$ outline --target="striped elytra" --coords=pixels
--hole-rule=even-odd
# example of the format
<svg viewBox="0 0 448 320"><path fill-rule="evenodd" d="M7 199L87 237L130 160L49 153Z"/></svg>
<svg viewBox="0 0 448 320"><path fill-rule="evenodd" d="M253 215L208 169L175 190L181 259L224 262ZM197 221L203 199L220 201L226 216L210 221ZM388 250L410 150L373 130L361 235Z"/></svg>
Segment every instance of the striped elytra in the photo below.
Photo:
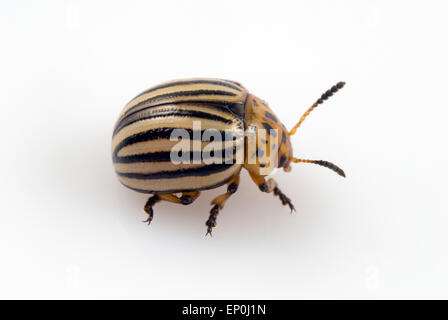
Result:
<svg viewBox="0 0 448 320"><path fill-rule="evenodd" d="M175 80L149 89L138 95L127 104L114 127L112 145L112 155L115 169L122 184L134 190L149 193L164 193L179 192L187 190L201 190L213 188L225 183L240 171L242 164L207 164L203 163L173 164L170 160L171 150L178 142L170 139L174 129L185 129L190 135L193 141L193 121L199 121L201 130L200 137L208 129L217 129L225 140L226 131L242 137L244 128L244 102L247 96L247 90L237 83L224 80L212 79ZM232 144L243 149L243 142L242 138ZM202 147L206 146L209 142L202 142Z"/></svg>
<svg viewBox="0 0 448 320"><path fill-rule="evenodd" d="M227 200L238 188L240 172L244 167L260 190L279 197L283 205L287 205L294 210L291 200L282 193L273 179L266 180L265 177L276 167L283 168L286 172L290 171L290 164L299 162L314 163L324 166L344 175L342 170L327 161L298 159L293 157L290 137L310 111L342 87L344 83L339 83L328 91L332 94L323 96L311 107L292 131L288 132L275 114L264 101L251 94L240 84L234 81L219 79L196 78L170 81L150 88L144 91L131 100L122 111L113 129L112 146L112 158L115 170L119 180L123 185L135 191L152 194L144 208L148 216L147 222L151 223L153 216L153 206L160 201L167 201L186 205L191 203L199 196L200 191L215 188L227 184L227 191L213 200L209 218L206 223L208 235L216 225L217 216ZM179 137L182 137L183 156L193 161L179 163L174 161L179 154Z"/></svg>

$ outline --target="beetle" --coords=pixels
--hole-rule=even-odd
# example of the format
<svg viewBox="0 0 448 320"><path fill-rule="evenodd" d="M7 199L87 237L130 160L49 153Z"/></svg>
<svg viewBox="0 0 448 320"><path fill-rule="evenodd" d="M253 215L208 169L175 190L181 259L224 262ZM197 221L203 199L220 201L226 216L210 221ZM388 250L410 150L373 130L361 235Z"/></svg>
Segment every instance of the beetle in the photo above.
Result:
<svg viewBox="0 0 448 320"><path fill-rule="evenodd" d="M135 191L151 194L144 207L144 211L149 215L146 221L150 225L154 215L154 205L161 201L166 201L186 205L193 203L203 190L213 189L226 184L228 190L212 200L209 217L205 224L209 235L215 227L218 214L228 199L237 191L242 168L246 169L254 182L263 193L272 193L280 199L282 205L289 206L292 213L295 209L290 199L280 189L274 179L266 177L276 168L282 168L286 173L291 170L291 163L311 163L326 167L345 177L344 171L329 161L300 159L294 157L290 140L310 112L344 86L345 82L339 82L328 90L306 111L292 130L288 131L265 101L252 94L238 82L228 80L207 78L193 78L166 82L144 91L131 100L122 111L113 129L112 146L112 156L114 168L121 184ZM189 161L180 162L172 161L181 154ZM181 150L179 139L184 134L182 144L185 148Z"/></svg>

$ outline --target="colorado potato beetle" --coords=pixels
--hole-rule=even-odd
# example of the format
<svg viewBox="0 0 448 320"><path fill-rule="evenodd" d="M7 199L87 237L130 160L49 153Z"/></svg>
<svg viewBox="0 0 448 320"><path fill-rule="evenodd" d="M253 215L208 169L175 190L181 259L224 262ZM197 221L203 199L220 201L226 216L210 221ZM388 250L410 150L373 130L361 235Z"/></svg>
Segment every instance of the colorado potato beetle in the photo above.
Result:
<svg viewBox="0 0 448 320"><path fill-rule="evenodd" d="M265 101L248 92L240 83L221 79L195 78L166 82L153 87L139 94L129 102L121 113L113 129L112 154L114 168L122 185L136 191L151 194L144 207L144 211L148 214L147 223L151 223L154 213L153 207L157 202L166 201L186 205L190 204L198 198L202 190L212 189L227 184L227 191L214 199L206 225L208 235L216 225L217 215L230 196L238 190L241 169L245 168L254 182L262 192L271 193L278 197L283 205L288 205L292 213L295 209L291 201L279 188L274 179L265 179L276 168L282 168L286 173L291 170L290 163L312 163L326 167L345 177L344 171L329 161L299 159L294 157L290 140L310 112L344 86L345 82L339 82L324 93L304 114L296 125L289 132L283 125Z"/></svg>

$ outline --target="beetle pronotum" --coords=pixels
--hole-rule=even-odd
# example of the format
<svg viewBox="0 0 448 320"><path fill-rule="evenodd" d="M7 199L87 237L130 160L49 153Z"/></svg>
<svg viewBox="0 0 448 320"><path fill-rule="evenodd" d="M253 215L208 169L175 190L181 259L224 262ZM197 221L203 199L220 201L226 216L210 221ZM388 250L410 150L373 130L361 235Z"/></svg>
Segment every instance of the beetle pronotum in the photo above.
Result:
<svg viewBox="0 0 448 320"><path fill-rule="evenodd" d="M294 157L290 140L310 112L344 86L344 82L339 82L323 94L305 113L300 120L289 132L264 101L249 92L240 84L233 81L218 79L195 78L167 82L151 88L138 95L126 105L114 127L112 143L112 156L115 170L121 183L127 187L136 191L152 194L143 208L148 215L147 224L151 223L154 212L153 207L157 202L166 201L187 205L197 199L202 190L212 189L227 184L227 191L214 199L206 225L208 235L215 226L218 214L230 196L238 190L240 172L242 168L247 170L252 179L262 192L272 193L280 199L283 205L288 205L291 211L295 210L291 200L280 190L273 178L265 179L275 167L282 168L288 173L291 169L290 163L312 163L326 167L345 177L344 171L329 161L299 159ZM179 132L187 136L181 141L186 150L179 150L179 139L173 139ZM189 161L177 162L173 160L180 151Z"/></svg>

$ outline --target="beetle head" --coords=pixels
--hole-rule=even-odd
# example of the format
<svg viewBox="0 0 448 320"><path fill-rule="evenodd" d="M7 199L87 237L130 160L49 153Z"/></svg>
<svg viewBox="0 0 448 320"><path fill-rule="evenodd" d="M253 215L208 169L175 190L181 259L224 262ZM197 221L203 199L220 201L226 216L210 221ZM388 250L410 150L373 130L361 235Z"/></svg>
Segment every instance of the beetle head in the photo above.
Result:
<svg viewBox="0 0 448 320"><path fill-rule="evenodd" d="M326 167L345 177L344 171L337 166L330 162L322 160L314 160L298 159L293 156L292 146L290 141L290 137L295 134L297 130L305 119L315 107L321 104L345 85L345 82L339 82L324 93L304 114L292 130L288 132L285 127L278 119L269 107L266 102L249 93L245 108L245 129L250 132L246 144L245 167L250 171L265 175L269 174L275 167L281 168L286 172L291 171L290 163L311 163ZM263 130L259 130L263 128L266 133L265 138L263 135ZM272 162L276 162L277 166L273 166ZM254 133L251 138L251 130ZM265 169L268 165L271 169ZM265 148L260 147L265 144ZM251 147L256 144L256 148ZM255 158L255 163L251 162ZM277 161L268 160L273 159Z"/></svg>

